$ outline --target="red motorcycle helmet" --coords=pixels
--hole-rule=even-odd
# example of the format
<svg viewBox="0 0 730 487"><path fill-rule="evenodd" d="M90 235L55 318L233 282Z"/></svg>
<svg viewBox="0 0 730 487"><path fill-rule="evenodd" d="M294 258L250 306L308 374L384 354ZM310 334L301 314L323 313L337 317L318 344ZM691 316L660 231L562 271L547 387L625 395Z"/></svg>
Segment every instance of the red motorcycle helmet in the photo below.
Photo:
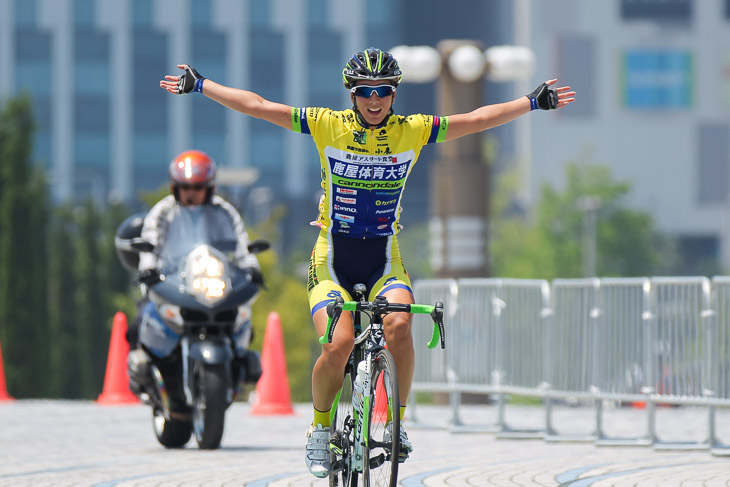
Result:
<svg viewBox="0 0 730 487"><path fill-rule="evenodd" d="M216 164L214 160L204 152L195 150L188 150L175 157L171 162L169 168L170 181L171 191L179 202L179 186L190 184L190 185L201 184L207 186L206 203L210 201L215 188Z"/></svg>

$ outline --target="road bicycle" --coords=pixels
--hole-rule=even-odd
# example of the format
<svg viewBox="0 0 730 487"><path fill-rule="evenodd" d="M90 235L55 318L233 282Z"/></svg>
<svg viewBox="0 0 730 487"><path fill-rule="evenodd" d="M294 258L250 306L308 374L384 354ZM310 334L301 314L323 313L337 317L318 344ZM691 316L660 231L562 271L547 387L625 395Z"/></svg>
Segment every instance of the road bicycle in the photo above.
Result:
<svg viewBox="0 0 730 487"><path fill-rule="evenodd" d="M366 301L367 290L364 284L356 284L353 291L354 301L344 301L341 296L327 306L329 319L325 334L318 340L323 344L331 342L334 331L342 311L349 311L354 313L355 340L354 347L346 366L343 386L336 396L331 412L330 452L332 465L329 481L329 486L356 487L360 476L364 487L377 486L393 486L397 485L398 467L401 460L400 421L400 406L398 382L393 357L385 347L383 327L383 317L392 312L400 312L430 314L434 324L432 336L427 346L434 349L440 342L441 349L445 348L445 337L443 319L443 303L437 302L434 306L415 304L389 303L385 297L379 295L372 302ZM390 425L390 437L386 443L385 431Z"/></svg>

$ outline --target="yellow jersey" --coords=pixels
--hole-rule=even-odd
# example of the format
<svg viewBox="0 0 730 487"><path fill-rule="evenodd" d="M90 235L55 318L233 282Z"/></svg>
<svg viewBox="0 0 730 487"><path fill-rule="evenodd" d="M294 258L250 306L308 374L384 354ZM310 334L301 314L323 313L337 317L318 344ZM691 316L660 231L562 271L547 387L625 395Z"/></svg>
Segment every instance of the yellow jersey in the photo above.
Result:
<svg viewBox="0 0 730 487"><path fill-rule="evenodd" d="M406 116L390 114L380 126L373 128L364 128L353 109L337 111L326 108L308 107L292 107L292 131L311 135L319 152L321 167L321 184L324 193L319 206L319 215L315 224L328 232L354 238L371 238L384 237L396 234L400 228L398 222L401 210L400 202L407 179L422 149L426 144L444 141L448 127L448 117L417 114Z"/></svg>

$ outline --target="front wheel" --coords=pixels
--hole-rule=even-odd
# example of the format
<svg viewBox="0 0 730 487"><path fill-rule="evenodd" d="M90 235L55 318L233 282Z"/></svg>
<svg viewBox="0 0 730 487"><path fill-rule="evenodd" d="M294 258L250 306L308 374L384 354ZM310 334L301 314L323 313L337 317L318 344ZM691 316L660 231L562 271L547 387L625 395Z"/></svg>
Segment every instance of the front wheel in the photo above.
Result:
<svg viewBox="0 0 730 487"><path fill-rule="evenodd" d="M352 471L352 459L351 434L353 426L353 408L352 403L353 379L349 366L345 373L343 385L336 399L331 426L332 435L330 449L330 457L332 465L336 467L329 475L329 487L357 487L357 473Z"/></svg>
<svg viewBox="0 0 730 487"><path fill-rule="evenodd" d="M196 440L200 449L215 449L219 447L223 434L225 413L228 406L227 395L228 390L226 378L226 369L224 365L197 364L195 377L197 382L193 408L193 423Z"/></svg>
<svg viewBox="0 0 730 487"><path fill-rule="evenodd" d="M192 423L190 420L170 419L166 419L163 410L159 407L153 407L153 428L157 439L161 445L167 448L181 448L185 446L191 437L192 433Z"/></svg>
<svg viewBox="0 0 730 487"><path fill-rule="evenodd" d="M396 487L397 483L400 447L400 406L398 382L393 357L388 350L384 349L377 352L375 356L371 381L370 402L366 412L369 425L368 441L364 451L365 462L363 472L363 487L378 486Z"/></svg>

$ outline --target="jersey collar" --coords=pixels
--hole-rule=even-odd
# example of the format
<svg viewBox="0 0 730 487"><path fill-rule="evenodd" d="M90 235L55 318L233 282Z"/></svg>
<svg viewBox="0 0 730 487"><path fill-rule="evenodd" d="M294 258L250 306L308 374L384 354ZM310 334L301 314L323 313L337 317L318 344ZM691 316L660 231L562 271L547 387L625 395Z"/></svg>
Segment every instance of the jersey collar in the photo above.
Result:
<svg viewBox="0 0 730 487"><path fill-rule="evenodd" d="M380 128L386 126L389 119L393 113L392 105L388 113L381 123L375 126L371 126L364 118L358 109L356 105L353 105L353 110L355 114L357 122L364 128L369 129L375 129Z"/></svg>

